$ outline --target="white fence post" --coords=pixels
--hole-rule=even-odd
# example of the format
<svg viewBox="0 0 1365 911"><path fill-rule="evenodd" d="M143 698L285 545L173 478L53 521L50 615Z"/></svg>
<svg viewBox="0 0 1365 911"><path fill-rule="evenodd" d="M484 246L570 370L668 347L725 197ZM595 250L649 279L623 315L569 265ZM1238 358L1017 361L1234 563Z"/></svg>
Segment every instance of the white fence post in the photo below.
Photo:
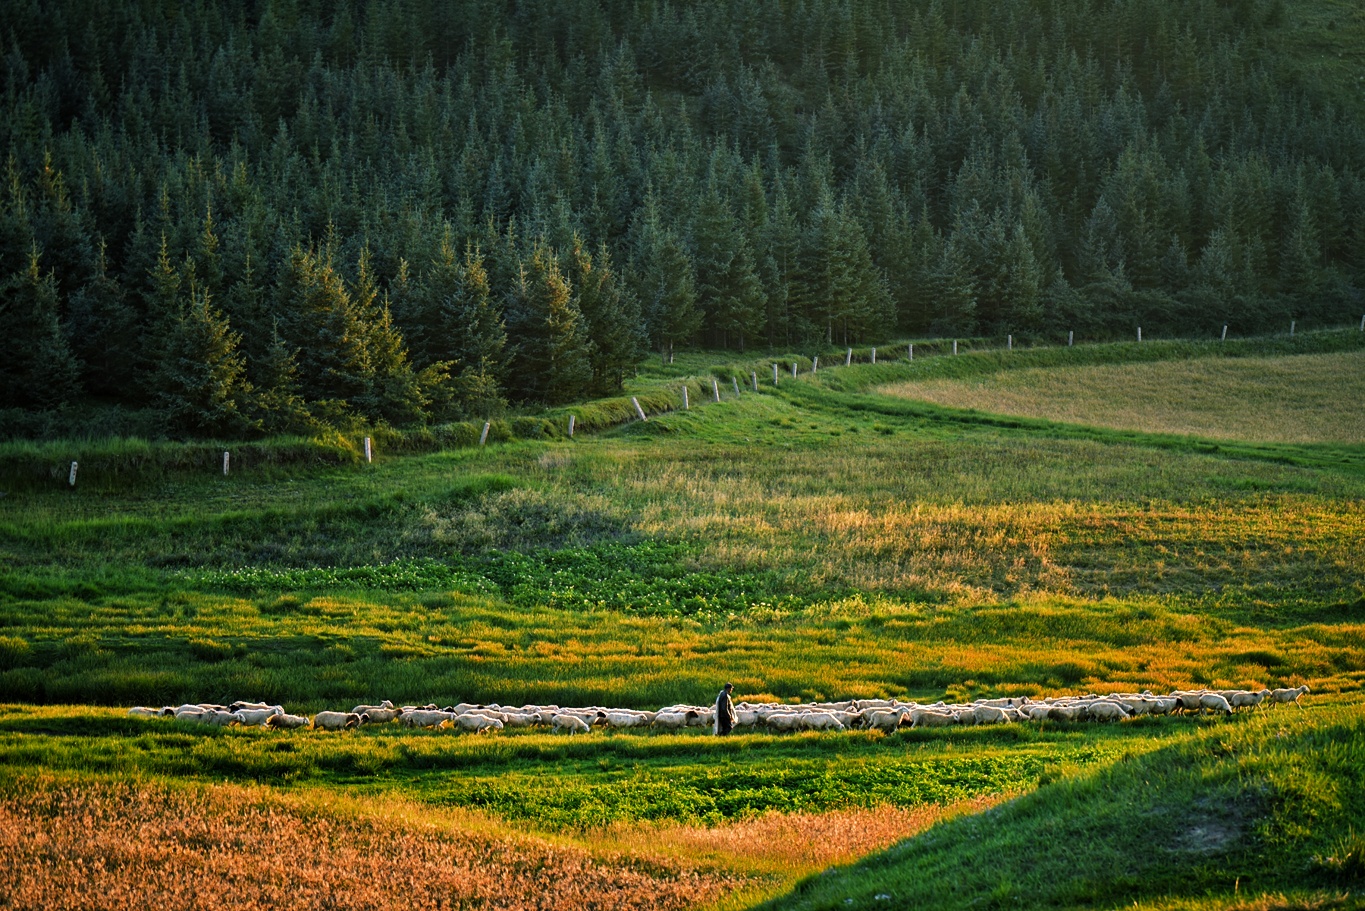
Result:
<svg viewBox="0 0 1365 911"><path fill-rule="evenodd" d="M224 451L222 461L222 472L225 477L229 475L230 453L228 451Z"/></svg>
<svg viewBox="0 0 1365 911"><path fill-rule="evenodd" d="M1226 341L1226 338L1228 329L1228 325L1224 323L1222 330L1220 341Z"/></svg>
<svg viewBox="0 0 1365 911"><path fill-rule="evenodd" d="M775 387L778 383L779 379L779 369L777 363L772 363L773 373L773 380Z"/></svg>
<svg viewBox="0 0 1365 911"><path fill-rule="evenodd" d="M732 381L736 397L740 396L740 386L739 388L737 377L732 376Z"/></svg>
<svg viewBox="0 0 1365 911"><path fill-rule="evenodd" d="M847 349L846 360L846 367L851 365L852 355L852 349L851 347Z"/></svg>
<svg viewBox="0 0 1365 911"><path fill-rule="evenodd" d="M690 410L688 387L685 384L682 388L682 401L684 410Z"/></svg>
<svg viewBox="0 0 1365 911"><path fill-rule="evenodd" d="M1142 339L1142 331L1140 325L1137 329L1137 334L1136 338L1138 343L1141 343Z"/></svg>
<svg viewBox="0 0 1365 911"><path fill-rule="evenodd" d="M1070 330L1068 334L1068 347L1073 346L1074 342L1074 330Z"/></svg>
<svg viewBox="0 0 1365 911"><path fill-rule="evenodd" d="M371 437L368 436L364 438L364 446L365 456L367 463L372 463L372 442Z"/></svg>
<svg viewBox="0 0 1365 911"><path fill-rule="evenodd" d="M646 421L647 418L643 409L638 401L638 397L632 397L631 400L641 421Z"/></svg>
<svg viewBox="0 0 1365 911"><path fill-rule="evenodd" d="M576 416L570 413L568 421L568 435L571 439L574 436L576 420Z"/></svg>
<svg viewBox="0 0 1365 911"><path fill-rule="evenodd" d="M958 355L958 340L954 339L953 344L953 355Z"/></svg>
<svg viewBox="0 0 1365 911"><path fill-rule="evenodd" d="M759 386L757 378L756 371L751 373L751 378L753 390L756 392L759 390Z"/></svg>
<svg viewBox="0 0 1365 911"><path fill-rule="evenodd" d="M1007 336L1007 350L1012 350L1013 346L1013 339L1012 334Z"/></svg>
<svg viewBox="0 0 1365 911"><path fill-rule="evenodd" d="M909 343L908 348L908 360L913 361L914 359L914 347L913 343Z"/></svg>
<svg viewBox="0 0 1365 911"><path fill-rule="evenodd" d="M479 446L485 446L491 427L491 422L485 422L485 423L480 436Z"/></svg>
<svg viewBox="0 0 1365 911"><path fill-rule="evenodd" d="M1365 332L1365 315L1363 315L1361 321L1360 327L1360 331Z"/></svg>
<svg viewBox="0 0 1365 911"><path fill-rule="evenodd" d="M871 350L871 363L875 365L876 361L876 349L874 346Z"/></svg>
<svg viewBox="0 0 1365 911"><path fill-rule="evenodd" d="M718 403L721 401L718 382L717 378L713 377L713 385L714 401Z"/></svg>
<svg viewBox="0 0 1365 911"><path fill-rule="evenodd" d="M78 463L76 461L72 461L70 466L69 477L69 486L74 487L76 483Z"/></svg>
<svg viewBox="0 0 1365 911"><path fill-rule="evenodd" d="M818 355L813 356L812 367L812 373L818 372Z"/></svg>
<svg viewBox="0 0 1365 911"><path fill-rule="evenodd" d="M1296 324L1296 320L1291 320L1290 336L1293 337L1295 334Z"/></svg>
<svg viewBox="0 0 1365 911"><path fill-rule="evenodd" d="M792 374L793 378L796 378L798 374L798 365L796 362L792 362L791 366L792 370Z"/></svg>

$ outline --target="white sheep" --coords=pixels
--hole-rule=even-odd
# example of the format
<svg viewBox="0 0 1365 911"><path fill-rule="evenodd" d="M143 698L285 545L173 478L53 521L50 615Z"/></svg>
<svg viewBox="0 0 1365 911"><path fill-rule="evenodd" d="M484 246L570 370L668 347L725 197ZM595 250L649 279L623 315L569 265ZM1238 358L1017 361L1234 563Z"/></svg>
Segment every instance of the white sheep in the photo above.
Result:
<svg viewBox="0 0 1365 911"><path fill-rule="evenodd" d="M700 713L695 708L689 708L684 711L669 712L659 711L652 722L653 726L669 730L675 730L690 726L694 726L697 719L701 717Z"/></svg>
<svg viewBox="0 0 1365 911"><path fill-rule="evenodd" d="M201 713L197 719L200 723L212 726L225 727L243 723L241 714L232 712L214 710Z"/></svg>
<svg viewBox="0 0 1365 911"><path fill-rule="evenodd" d="M236 710L235 714L239 716L241 725L258 726L265 724L269 718L279 714L284 714L282 710L277 711L276 707L265 709L242 709Z"/></svg>
<svg viewBox="0 0 1365 911"><path fill-rule="evenodd" d="M800 729L816 731L843 731L847 729L834 712L820 711L812 711L800 716Z"/></svg>
<svg viewBox="0 0 1365 911"><path fill-rule="evenodd" d="M399 722L405 726L416 728L429 728L438 729L448 726L453 722L450 713L435 709L414 709L410 711L404 711L399 717Z"/></svg>
<svg viewBox="0 0 1365 911"><path fill-rule="evenodd" d="M1271 690L1265 689L1255 692L1247 691L1234 692L1227 700L1234 710L1244 708L1254 708L1261 705L1267 697L1272 696Z"/></svg>
<svg viewBox="0 0 1365 911"><path fill-rule="evenodd" d="M359 727L363 722L362 716L352 713L347 713L332 711L324 711L316 714L313 718L311 724L312 728L332 731L336 731Z"/></svg>
<svg viewBox="0 0 1365 911"><path fill-rule="evenodd" d="M495 730L504 730L504 724L500 719L476 712L469 712L455 717L454 721L460 729L480 733L485 733Z"/></svg>
<svg viewBox="0 0 1365 911"><path fill-rule="evenodd" d="M1208 692L1201 695L1199 701L1200 709L1219 712L1225 715L1231 715L1233 711L1231 706L1223 696L1217 693Z"/></svg>
<svg viewBox="0 0 1365 911"><path fill-rule="evenodd" d="M165 712L161 709L157 709L140 706L136 706L129 709L128 714L130 717L149 718L161 717Z"/></svg>
<svg viewBox="0 0 1365 911"><path fill-rule="evenodd" d="M915 728L922 727L939 727L954 726L958 724L958 719L956 715L950 712L932 711L925 709L911 711L912 722L911 727Z"/></svg>
<svg viewBox="0 0 1365 911"><path fill-rule="evenodd" d="M1122 704L1116 701L1096 700L1088 705L1085 709L1085 716L1095 721L1122 721L1129 717L1129 710Z"/></svg>
<svg viewBox="0 0 1365 911"><path fill-rule="evenodd" d="M367 723L386 723L394 721L402 714L402 709L394 706L389 700L384 700L378 705L358 705L351 709L352 714L368 716Z"/></svg>
<svg viewBox="0 0 1365 911"><path fill-rule="evenodd" d="M1281 688L1273 690L1271 696L1275 704L1293 703L1301 708L1299 701L1301 696L1310 692L1309 686L1305 684L1298 687L1290 688Z"/></svg>
<svg viewBox="0 0 1365 911"><path fill-rule="evenodd" d="M271 715L265 722L265 726L274 729L290 729L304 727L310 725L310 719L306 716L279 713Z"/></svg>
<svg viewBox="0 0 1365 911"><path fill-rule="evenodd" d="M591 729L588 723L576 715L560 713L554 715L551 720L552 729L557 733L562 732L571 736L576 733L589 733Z"/></svg>

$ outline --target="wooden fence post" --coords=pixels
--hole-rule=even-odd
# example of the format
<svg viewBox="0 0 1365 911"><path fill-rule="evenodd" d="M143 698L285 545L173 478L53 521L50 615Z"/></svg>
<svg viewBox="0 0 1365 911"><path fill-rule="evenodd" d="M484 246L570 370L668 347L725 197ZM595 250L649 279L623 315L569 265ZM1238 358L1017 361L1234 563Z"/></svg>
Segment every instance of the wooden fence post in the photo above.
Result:
<svg viewBox="0 0 1365 911"><path fill-rule="evenodd" d="M756 392L759 390L759 385L757 379L756 372L751 372L751 378L753 390Z"/></svg>
<svg viewBox="0 0 1365 911"><path fill-rule="evenodd" d="M574 414L570 414L568 421L568 435L571 439L574 435L575 429L576 417Z"/></svg>
<svg viewBox="0 0 1365 911"><path fill-rule="evenodd" d="M1007 350L1012 350L1013 346L1013 341L1012 334L1007 336Z"/></svg>
<svg viewBox="0 0 1365 911"><path fill-rule="evenodd" d="M1068 347L1073 346L1074 342L1074 330L1070 330L1068 334Z"/></svg>
<svg viewBox="0 0 1365 911"><path fill-rule="evenodd" d="M76 461L72 461L70 466L69 477L69 486L74 487L76 483L78 463Z"/></svg>
<svg viewBox="0 0 1365 911"><path fill-rule="evenodd" d="M791 366L792 368L792 374L793 378L796 378L798 374L798 365L796 362L792 362Z"/></svg>
<svg viewBox="0 0 1365 911"><path fill-rule="evenodd" d="M684 410L690 410L688 388L685 384L682 388L682 399Z"/></svg>
<svg viewBox="0 0 1365 911"><path fill-rule="evenodd" d="M645 412L638 401L638 397L632 397L631 400L641 421L646 421L647 419Z"/></svg>
<svg viewBox="0 0 1365 911"><path fill-rule="evenodd" d="M485 422L485 423L480 436L479 446L485 446L491 427L491 422Z"/></svg>
<svg viewBox="0 0 1365 911"><path fill-rule="evenodd" d="M818 372L818 355L813 356L812 367L812 374Z"/></svg>
<svg viewBox="0 0 1365 911"><path fill-rule="evenodd" d="M718 403L721 401L721 398L719 390L718 380L713 375L713 385L714 401Z"/></svg>
<svg viewBox="0 0 1365 911"><path fill-rule="evenodd" d="M1228 329L1228 325L1224 323L1222 330L1220 341L1226 341L1226 338Z"/></svg>
<svg viewBox="0 0 1365 911"><path fill-rule="evenodd" d="M230 456L229 451L224 451L222 461L222 472L224 476L228 476L229 472Z"/></svg>
<svg viewBox="0 0 1365 911"><path fill-rule="evenodd" d="M737 377L732 376L732 381L734 388L734 392L737 398L740 394L740 386L739 388Z"/></svg>
<svg viewBox="0 0 1365 911"><path fill-rule="evenodd" d="M779 379L779 373L778 364L774 362L772 365L773 371L774 382L774 386L777 386Z"/></svg>
<svg viewBox="0 0 1365 911"><path fill-rule="evenodd" d="M846 367L851 365L852 355L852 349L851 347L847 349L846 360Z"/></svg>
<svg viewBox="0 0 1365 911"><path fill-rule="evenodd" d="M953 355L957 356L958 352L958 340L954 339L953 344Z"/></svg>
<svg viewBox="0 0 1365 911"><path fill-rule="evenodd" d="M1290 336L1294 338L1296 326L1296 320L1291 320Z"/></svg>
<svg viewBox="0 0 1365 911"><path fill-rule="evenodd" d="M914 359L914 347L913 343L909 343L908 348L908 360L913 361Z"/></svg>
<svg viewBox="0 0 1365 911"><path fill-rule="evenodd" d="M875 365L876 361L876 349L874 346L871 350L871 363Z"/></svg>
<svg viewBox="0 0 1365 911"><path fill-rule="evenodd" d="M1142 339L1142 331L1140 325L1137 329L1137 334L1136 338L1138 343L1141 343Z"/></svg>
<svg viewBox="0 0 1365 911"><path fill-rule="evenodd" d="M364 446L365 456L367 463L372 463L372 442L371 437L368 436L364 438Z"/></svg>

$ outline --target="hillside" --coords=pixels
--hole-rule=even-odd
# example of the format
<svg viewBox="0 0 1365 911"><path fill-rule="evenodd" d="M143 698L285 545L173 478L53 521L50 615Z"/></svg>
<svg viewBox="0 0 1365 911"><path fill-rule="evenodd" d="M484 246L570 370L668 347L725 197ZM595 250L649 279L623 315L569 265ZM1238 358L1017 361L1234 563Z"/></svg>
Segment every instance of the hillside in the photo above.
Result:
<svg viewBox="0 0 1365 911"><path fill-rule="evenodd" d="M802 351L925 333L1034 339L1127 337L1139 325L1152 335L1207 336L1229 323L1237 334L1358 322L1365 264L1357 11L1333 2L1030 3L723 0L681 4L331 3L285 0L227 7L212 3L48 4L27 0L7 6L0 86L0 150L8 170L0 211L0 300L12 350L0 379L6 436L42 436L59 406L70 430L151 437L241 437L383 425L411 427L500 415L510 406L565 403L617 391L645 354L695 346Z"/></svg>

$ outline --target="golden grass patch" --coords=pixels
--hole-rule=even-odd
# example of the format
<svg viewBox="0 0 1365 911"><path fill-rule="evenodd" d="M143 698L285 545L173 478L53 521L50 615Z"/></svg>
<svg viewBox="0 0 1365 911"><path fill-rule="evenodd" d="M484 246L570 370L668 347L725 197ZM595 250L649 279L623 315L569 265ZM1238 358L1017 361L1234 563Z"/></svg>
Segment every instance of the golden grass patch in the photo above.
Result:
<svg viewBox="0 0 1365 911"><path fill-rule="evenodd" d="M933 380L896 384L878 390L884 394L927 401L944 406L1119 429L1235 440L1286 443L1365 443L1365 351L1263 358L1205 358L1183 361L1010 370L967 380Z"/></svg>
<svg viewBox="0 0 1365 911"><path fill-rule="evenodd" d="M581 848L425 824L419 819L394 819L328 812L256 789L225 785L201 789L181 789L152 784L22 774L0 784L0 906L58 911L104 908L172 908L182 911L237 909L428 909L470 907L490 909L664 909L692 907L714 901L745 884L741 875L662 862L596 855Z"/></svg>

